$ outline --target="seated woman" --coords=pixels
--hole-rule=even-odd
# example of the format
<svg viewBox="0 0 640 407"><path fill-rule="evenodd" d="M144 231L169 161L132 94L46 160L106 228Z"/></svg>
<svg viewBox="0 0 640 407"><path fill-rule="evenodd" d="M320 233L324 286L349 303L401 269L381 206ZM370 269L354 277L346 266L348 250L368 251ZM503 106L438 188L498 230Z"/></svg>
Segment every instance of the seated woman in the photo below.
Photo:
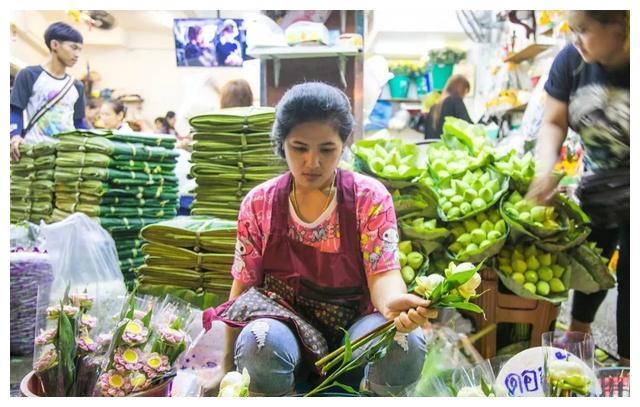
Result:
<svg viewBox="0 0 640 407"><path fill-rule="evenodd" d="M426 300L408 293L399 271L397 226L392 196L379 181L366 176L337 168L345 145L352 132L354 122L348 97L338 89L322 83L304 83L290 88L278 103L272 134L277 154L287 161L289 171L252 189L242 202L238 220L237 244L232 273L234 279L228 303L204 312L203 325L209 329L213 320L221 320L231 326L242 327L240 332L227 329L227 353L224 363L224 371L246 368L251 376L250 392L256 395L285 395L293 393L296 379L305 380L316 360L341 345L343 334L340 328L348 329L351 339L357 338L392 319L399 331L407 334L398 336L384 357L340 380L357 389L365 374L370 389L377 394L397 394L419 379L425 355L425 338L421 329L435 313Z"/></svg>
<svg viewBox="0 0 640 407"><path fill-rule="evenodd" d="M104 128L120 132L134 132L125 120L126 112L126 108L122 102L111 100L102 103L100 111L100 119Z"/></svg>

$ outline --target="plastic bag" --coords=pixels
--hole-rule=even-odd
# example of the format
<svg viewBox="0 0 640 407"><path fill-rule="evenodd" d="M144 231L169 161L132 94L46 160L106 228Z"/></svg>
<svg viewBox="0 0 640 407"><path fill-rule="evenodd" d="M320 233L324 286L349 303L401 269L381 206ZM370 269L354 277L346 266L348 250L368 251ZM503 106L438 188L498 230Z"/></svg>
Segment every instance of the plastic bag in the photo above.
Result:
<svg viewBox="0 0 640 407"><path fill-rule="evenodd" d="M42 226L42 232L45 238L45 248L48 250L53 268L54 278L51 290L51 297L62 297L65 289L69 284L73 287L86 287L88 294L98 298L98 302L103 298L117 298L126 295L126 290L122 274L119 267L118 257L114 241L106 230L101 227L98 223L82 213L75 213L59 222Z"/></svg>

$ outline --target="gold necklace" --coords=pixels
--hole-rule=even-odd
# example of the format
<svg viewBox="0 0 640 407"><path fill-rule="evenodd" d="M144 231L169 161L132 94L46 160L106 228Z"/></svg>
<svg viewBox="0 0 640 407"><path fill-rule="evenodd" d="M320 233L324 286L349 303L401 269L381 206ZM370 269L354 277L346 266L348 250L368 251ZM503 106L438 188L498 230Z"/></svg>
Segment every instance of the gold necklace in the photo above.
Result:
<svg viewBox="0 0 640 407"><path fill-rule="evenodd" d="M293 205L295 210L299 217L301 215L297 201L296 185L295 180L296 179L292 178L293 188ZM321 211L322 214L326 210L330 203L332 191L335 184L336 176L335 174L334 174L328 195L322 210Z"/></svg>

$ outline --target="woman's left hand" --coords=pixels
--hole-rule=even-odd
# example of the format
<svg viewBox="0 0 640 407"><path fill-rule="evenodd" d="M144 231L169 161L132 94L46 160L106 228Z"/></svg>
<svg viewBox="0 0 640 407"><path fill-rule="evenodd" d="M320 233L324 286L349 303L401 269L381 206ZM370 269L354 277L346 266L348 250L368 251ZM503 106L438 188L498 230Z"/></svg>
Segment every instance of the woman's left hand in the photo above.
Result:
<svg viewBox="0 0 640 407"><path fill-rule="evenodd" d="M420 297L413 294L401 294L388 302L384 315L387 320L393 319L396 327L399 332L410 332L419 327L425 327L429 326L429 319L437 318L437 310L429 309L430 302Z"/></svg>

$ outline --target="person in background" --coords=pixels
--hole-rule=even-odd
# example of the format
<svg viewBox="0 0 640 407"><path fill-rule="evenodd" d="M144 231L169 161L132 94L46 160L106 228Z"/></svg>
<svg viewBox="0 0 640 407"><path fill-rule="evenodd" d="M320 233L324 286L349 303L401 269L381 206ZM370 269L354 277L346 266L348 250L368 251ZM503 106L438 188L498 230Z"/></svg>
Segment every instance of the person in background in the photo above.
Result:
<svg viewBox="0 0 640 407"><path fill-rule="evenodd" d="M167 134L178 135L176 129L175 131L176 117L176 113L172 111L168 111L165 116L164 121L164 133Z"/></svg>
<svg viewBox="0 0 640 407"><path fill-rule="evenodd" d="M100 118L104 128L115 131L122 132L131 132L133 131L126 121L124 120L126 115L126 108L122 102L111 100L104 102L101 107L100 114Z"/></svg>
<svg viewBox="0 0 640 407"><path fill-rule="evenodd" d="M251 106L253 103L253 94L249 83L243 79L237 79L227 82L223 87L220 100L220 107L223 108L240 107Z"/></svg>
<svg viewBox="0 0 640 407"><path fill-rule="evenodd" d="M559 179L553 172L569 127L579 134L585 148L585 171L577 191L583 210L590 216L592 229L589 239L603 249L602 256L611 257L617 244L620 248L616 275L618 289L616 319L618 350L621 364L628 365L630 361L630 304L629 300L630 240L630 86L630 23L628 10L591 10L569 12L569 23L573 36L573 43L568 45L556 56L544 87L547 94L542 122L538 134L536 157L536 174L526 197L544 204L554 195ZM597 311L607 294L607 289L591 294L574 291L570 331L589 332Z"/></svg>
<svg viewBox="0 0 640 407"><path fill-rule="evenodd" d="M18 73L10 94L10 133L11 155L14 160L20 159L19 146L24 142L32 144L44 141L54 141L54 135L80 128L86 128L84 101L84 87L81 82L72 78L66 71L77 63L83 46L83 36L76 30L63 22L57 22L50 25L44 33L44 41L49 51L49 58L44 64L25 67Z"/></svg>
<svg viewBox="0 0 640 407"><path fill-rule="evenodd" d="M204 36L201 25L188 27L187 36L188 42L184 49L185 57L188 66L214 66L214 58L205 46L204 41Z"/></svg>
<svg viewBox="0 0 640 407"><path fill-rule="evenodd" d="M95 128L96 126L95 124L98 119L100 114L101 102L100 98L90 98L87 103L85 110L85 115L87 124L87 128Z"/></svg>
<svg viewBox="0 0 640 407"><path fill-rule="evenodd" d="M165 131L165 121L164 117L156 117L154 120L154 132L157 133L164 133Z"/></svg>
<svg viewBox="0 0 640 407"><path fill-rule="evenodd" d="M215 51L217 62L219 66L242 66L243 60L241 43L235 38L239 36L239 31L235 21L231 19L225 19L220 30L218 40L215 47Z"/></svg>
<svg viewBox="0 0 640 407"><path fill-rule="evenodd" d="M445 116L452 116L472 123L463 100L470 90L470 82L462 75L452 75L446 83L438 102L430 109L426 119L425 130L425 139L439 139L442 132Z"/></svg>

